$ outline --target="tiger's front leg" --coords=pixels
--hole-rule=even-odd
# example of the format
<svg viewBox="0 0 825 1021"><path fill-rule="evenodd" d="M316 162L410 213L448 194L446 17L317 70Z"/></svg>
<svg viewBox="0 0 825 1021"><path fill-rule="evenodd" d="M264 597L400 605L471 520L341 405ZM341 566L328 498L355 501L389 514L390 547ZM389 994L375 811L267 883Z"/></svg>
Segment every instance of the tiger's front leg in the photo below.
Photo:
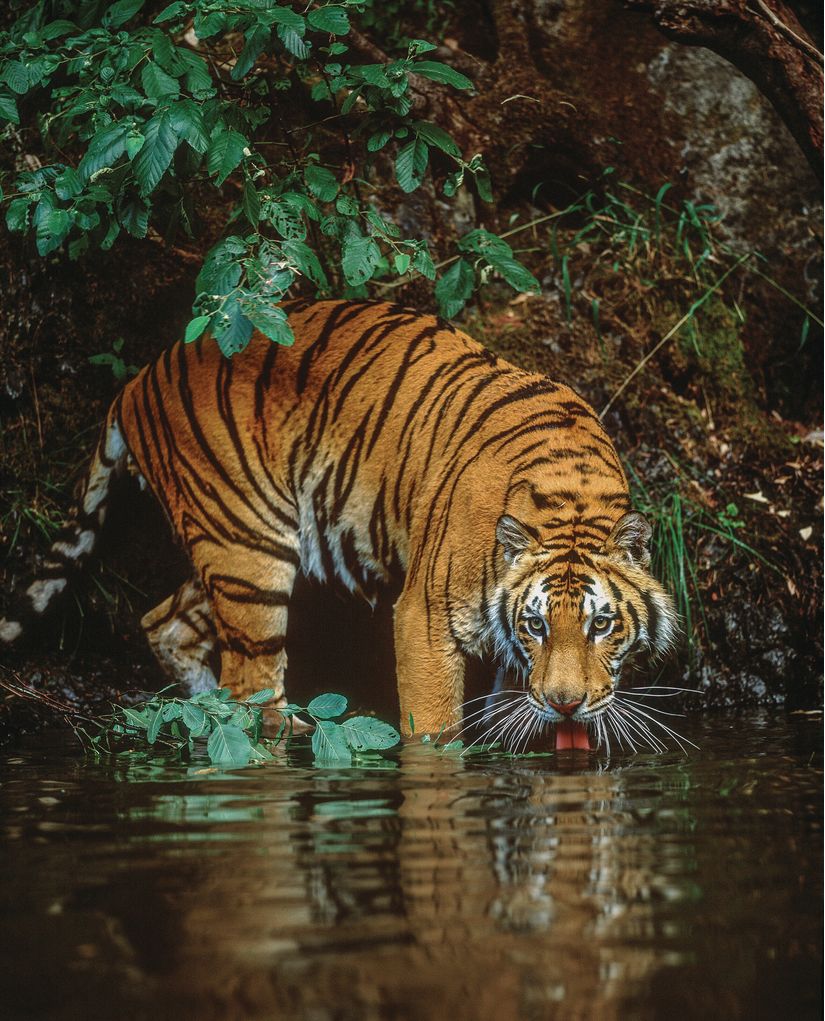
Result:
<svg viewBox="0 0 825 1021"><path fill-rule="evenodd" d="M231 545L204 544L197 551L198 564L213 611L218 634L221 663L221 684L230 687L236 698L243 699L259 689L270 688L274 690L273 706L286 704L284 679L287 661L286 642L288 606L300 560L298 535L287 539L279 535L276 555L268 550Z"/></svg>
<svg viewBox="0 0 825 1021"><path fill-rule="evenodd" d="M216 687L217 683L212 668L212 656L217 640L211 607L199 579L195 576L185 582L179 590L143 616L141 623L149 643L158 660L173 680L185 686L191 694Z"/></svg>
<svg viewBox="0 0 825 1021"><path fill-rule="evenodd" d="M403 590L394 608L394 635L401 732L405 735L430 733L437 734L461 722L466 663L464 655L451 635L445 609L434 594L427 595L423 586Z"/></svg>

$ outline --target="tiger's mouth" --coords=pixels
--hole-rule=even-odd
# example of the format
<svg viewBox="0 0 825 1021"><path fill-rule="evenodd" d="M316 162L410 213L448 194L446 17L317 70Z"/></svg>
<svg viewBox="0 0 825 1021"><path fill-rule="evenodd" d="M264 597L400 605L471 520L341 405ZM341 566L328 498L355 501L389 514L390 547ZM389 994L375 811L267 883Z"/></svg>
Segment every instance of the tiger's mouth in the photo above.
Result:
<svg viewBox="0 0 825 1021"><path fill-rule="evenodd" d="M588 729L584 724L569 719L558 722L555 727L555 751L570 750L578 750L589 751L594 750L591 744Z"/></svg>
<svg viewBox="0 0 825 1021"><path fill-rule="evenodd" d="M592 741L590 731L586 722L571 716L562 716L557 712L550 709L547 705L542 706L533 695L528 695L528 702L534 714L546 724L550 723L553 727L554 733L554 750L559 751L574 750L589 751L598 751L598 740Z"/></svg>

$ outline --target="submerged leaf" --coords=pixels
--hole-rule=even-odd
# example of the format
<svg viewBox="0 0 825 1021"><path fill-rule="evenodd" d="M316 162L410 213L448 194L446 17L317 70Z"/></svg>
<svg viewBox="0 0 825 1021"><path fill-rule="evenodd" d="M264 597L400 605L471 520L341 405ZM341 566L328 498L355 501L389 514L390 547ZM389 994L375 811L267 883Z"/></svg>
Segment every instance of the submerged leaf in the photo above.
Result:
<svg viewBox="0 0 825 1021"><path fill-rule="evenodd" d="M379 750L393 747L400 742L400 734L390 725L372 717L357 716L346 720L340 725L348 744L355 751Z"/></svg>
<svg viewBox="0 0 825 1021"><path fill-rule="evenodd" d="M317 724L312 737L312 748L317 762L326 763L351 764L351 753L343 734L340 726L332 721L321 719Z"/></svg>

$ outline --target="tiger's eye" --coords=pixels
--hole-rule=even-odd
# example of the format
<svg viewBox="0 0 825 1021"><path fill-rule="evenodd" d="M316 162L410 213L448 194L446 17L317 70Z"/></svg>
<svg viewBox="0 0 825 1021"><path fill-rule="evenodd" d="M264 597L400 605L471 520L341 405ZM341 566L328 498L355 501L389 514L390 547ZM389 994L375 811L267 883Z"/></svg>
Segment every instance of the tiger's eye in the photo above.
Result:
<svg viewBox="0 0 825 1021"><path fill-rule="evenodd" d="M605 631L611 626L611 618L603 614L598 614L593 619L592 624L592 628L597 631Z"/></svg>
<svg viewBox="0 0 825 1021"><path fill-rule="evenodd" d="M543 619L536 617L531 617L526 619L526 626L529 633L536 638L541 638L545 636L546 632L546 626Z"/></svg>

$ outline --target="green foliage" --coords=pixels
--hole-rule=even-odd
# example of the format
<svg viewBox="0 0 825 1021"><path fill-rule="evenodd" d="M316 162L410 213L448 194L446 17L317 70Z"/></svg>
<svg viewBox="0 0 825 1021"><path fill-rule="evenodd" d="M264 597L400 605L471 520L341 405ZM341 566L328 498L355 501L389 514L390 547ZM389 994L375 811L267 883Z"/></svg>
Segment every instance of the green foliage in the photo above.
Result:
<svg viewBox="0 0 825 1021"><path fill-rule="evenodd" d="M436 160L447 197L472 178L483 201L492 201L489 177L479 153L467 160L446 129L413 116L416 82L462 93L473 89L468 77L429 57L435 45L413 38L402 55L380 63L360 63L346 40L353 23L365 12L360 3L328 4L309 8L266 0L176 0L161 10L138 0L36 0L0 38L0 121L8 138L15 131L39 132L40 142L26 141L44 165L18 174L6 183L6 225L11 232L33 232L38 252L45 257L65 247L73 259L94 248L109 250L123 232L139 239L154 230L166 237L196 231L196 208L209 184L221 191L233 228L206 255L185 340L191 341L209 330L227 355L244 349L255 328L277 343L292 343L292 333L275 306L304 278L316 294L364 295L371 280L413 273L434 280L436 271L424 238L407 238L378 211L384 183L377 179L376 154L391 148L396 185L405 193L420 188ZM438 294L442 313L454 316L493 269L518 291L538 285L496 236L482 231L474 242L462 241L462 259L439 281ZM304 93L317 110L307 123L295 123L296 112L306 106L292 91Z"/></svg>
<svg viewBox="0 0 825 1021"><path fill-rule="evenodd" d="M212 764L236 766L271 761L275 747L293 734L293 717L299 714L308 716L314 724L312 747L317 765L351 765L354 756L380 752L398 745L401 737L393 727L374 718L358 716L341 719L347 710L347 698L338 694L322 694L313 699L306 707L290 704L280 710L268 710L265 705L275 696L271 689L263 689L242 700L233 699L229 688L222 688L198 693L187 699L169 697L159 693L146 702L133 706L114 706L112 713L95 718L91 723L97 732L91 736L85 727L77 732L94 754L130 754L135 747L158 746L188 759L198 740L206 740L206 751ZM280 713L281 723L273 738L263 735L266 712Z"/></svg>
<svg viewBox="0 0 825 1021"><path fill-rule="evenodd" d="M705 592L707 572L712 563L727 561L734 554L752 563L760 563L771 570L779 570L775 565L737 535L737 531L745 527L736 504L728 502L723 510L714 512L684 491L690 488L678 467L676 477L648 488L630 464L626 463L634 506L647 517L653 527L651 548L653 572L673 595L688 639L688 648L692 664L696 635L700 627L706 631Z"/></svg>
<svg viewBox="0 0 825 1021"><path fill-rule="evenodd" d="M115 381L122 384L131 376L136 375L139 370L137 366L131 364L127 364L122 356L122 352L125 340L121 337L113 341L111 352L103 352L89 357L89 363L108 366L111 370Z"/></svg>

